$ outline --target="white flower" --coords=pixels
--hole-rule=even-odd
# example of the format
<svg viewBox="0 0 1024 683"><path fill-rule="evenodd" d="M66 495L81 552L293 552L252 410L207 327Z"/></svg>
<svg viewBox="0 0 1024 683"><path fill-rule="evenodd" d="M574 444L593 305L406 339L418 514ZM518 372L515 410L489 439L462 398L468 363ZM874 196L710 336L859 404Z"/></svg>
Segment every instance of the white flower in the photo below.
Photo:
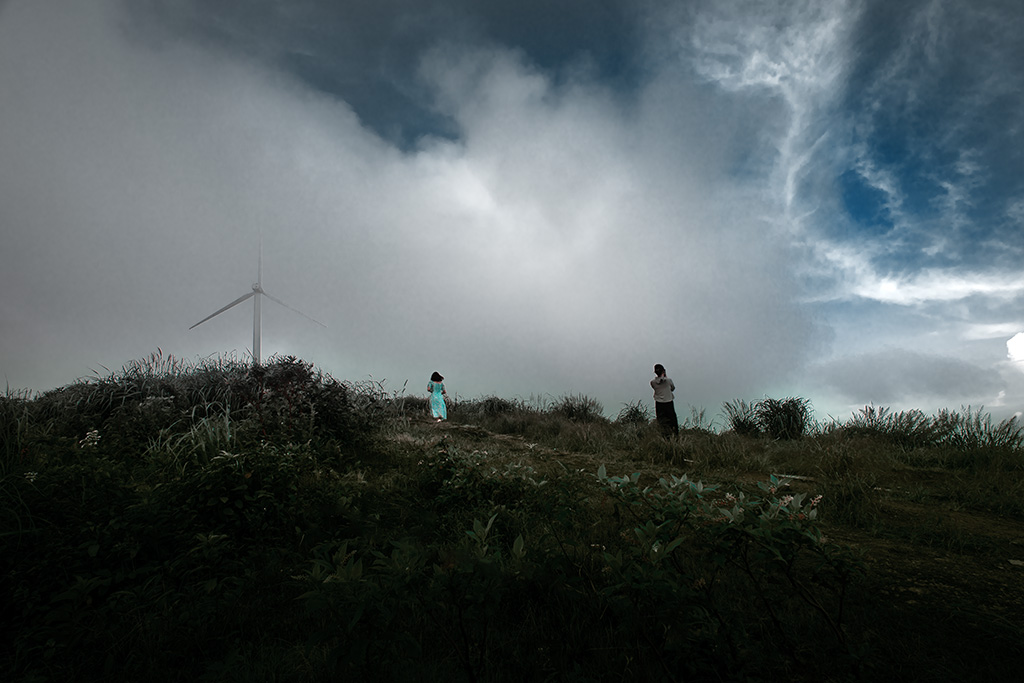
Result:
<svg viewBox="0 0 1024 683"><path fill-rule="evenodd" d="M88 432L84 438L79 442L79 446L83 448L94 447L100 440L99 430L95 429Z"/></svg>

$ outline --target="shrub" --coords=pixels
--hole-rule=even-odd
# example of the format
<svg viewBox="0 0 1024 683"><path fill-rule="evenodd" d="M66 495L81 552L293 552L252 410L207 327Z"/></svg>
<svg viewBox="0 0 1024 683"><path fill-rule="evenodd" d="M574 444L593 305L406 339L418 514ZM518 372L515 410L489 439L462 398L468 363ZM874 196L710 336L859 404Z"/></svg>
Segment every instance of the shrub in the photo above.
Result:
<svg viewBox="0 0 1024 683"><path fill-rule="evenodd" d="M603 407L598 401L581 394L563 396L552 405L550 409L551 413L574 422L595 422L604 420Z"/></svg>
<svg viewBox="0 0 1024 683"><path fill-rule="evenodd" d="M723 404L727 422L734 433L743 436L757 436L765 434L776 440L784 440L797 439L804 435L811 423L810 403L807 399L790 397L785 399L766 398L752 403L737 399Z"/></svg>
<svg viewBox="0 0 1024 683"><path fill-rule="evenodd" d="M512 413L517 410L516 404L509 400L493 396L481 398L477 403L478 408L483 415L490 417Z"/></svg>
<svg viewBox="0 0 1024 683"><path fill-rule="evenodd" d="M724 402L723 407L729 427L737 434L744 436L758 436L760 432L760 426L756 412L756 405L737 399L731 402Z"/></svg>
<svg viewBox="0 0 1024 683"><path fill-rule="evenodd" d="M805 432L810 423L810 402L806 399L792 398L778 399L767 398L760 401L756 404L755 413L760 429L775 439L783 440L800 438Z"/></svg>

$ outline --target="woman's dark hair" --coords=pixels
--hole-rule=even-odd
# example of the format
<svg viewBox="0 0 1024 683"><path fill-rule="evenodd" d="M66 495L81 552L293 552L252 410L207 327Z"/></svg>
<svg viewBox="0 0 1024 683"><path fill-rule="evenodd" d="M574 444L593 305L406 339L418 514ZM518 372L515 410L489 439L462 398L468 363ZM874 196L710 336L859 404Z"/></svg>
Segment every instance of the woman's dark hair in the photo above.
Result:
<svg viewBox="0 0 1024 683"><path fill-rule="evenodd" d="M656 375L660 375L665 374L666 371L663 365L657 363L654 367L654 371Z"/></svg>
<svg viewBox="0 0 1024 683"><path fill-rule="evenodd" d="M433 382L440 382L444 380L443 376L439 373L435 371L431 376L430 380Z"/></svg>

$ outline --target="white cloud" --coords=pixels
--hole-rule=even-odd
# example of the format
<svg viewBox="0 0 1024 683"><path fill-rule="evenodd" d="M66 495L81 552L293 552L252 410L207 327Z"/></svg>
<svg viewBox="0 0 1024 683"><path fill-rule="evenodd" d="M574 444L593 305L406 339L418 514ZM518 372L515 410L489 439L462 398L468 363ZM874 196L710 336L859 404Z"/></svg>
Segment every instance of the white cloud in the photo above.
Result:
<svg viewBox="0 0 1024 683"><path fill-rule="evenodd" d="M982 340L1003 338L1007 335L1012 335L1022 327L1022 323L1018 321L1004 323L992 323L986 324L980 323L968 324L962 333L963 338L969 340Z"/></svg>
<svg viewBox="0 0 1024 683"><path fill-rule="evenodd" d="M1024 332L1019 332L1012 337L1006 342L1007 356L1012 363L1014 363L1016 368L1024 373Z"/></svg>
<svg viewBox="0 0 1024 683"><path fill-rule="evenodd" d="M733 123L746 114L738 103L695 100L696 88L676 73L654 79L628 108L592 81L554 83L512 50L447 48L430 56L421 72L463 134L459 141L427 140L405 154L365 129L347 106L275 73L198 48L171 46L155 49L127 41L100 5L22 3L0 25L0 85L23 93L0 104L0 146L9 162L0 173L0 211L17 233L0 260L0 281L8 292L24 292L7 319L22 321L13 335L3 334L3 369L13 383L39 389L65 383L99 365L115 368L156 348L186 358L248 347L251 312L240 307L189 332L188 326L247 290L255 275L256 235L264 233L264 287L329 327L326 332L269 303L264 309L263 353L294 353L343 378L382 377L412 385L438 368L461 395L584 392L601 399L612 413L620 402L649 397L646 382L654 361L670 366L680 387L679 403L715 406L721 400L758 393L801 365L819 330L796 303L788 246L764 227L765 206L726 174L734 147Z"/></svg>
<svg viewBox="0 0 1024 683"><path fill-rule="evenodd" d="M872 274L856 283L851 290L853 295L881 302L900 305L912 305L930 302L954 302L978 295L998 299L1010 300L1024 293L1024 276L1017 274L974 274L968 275L941 270L928 269L912 274L899 277Z"/></svg>

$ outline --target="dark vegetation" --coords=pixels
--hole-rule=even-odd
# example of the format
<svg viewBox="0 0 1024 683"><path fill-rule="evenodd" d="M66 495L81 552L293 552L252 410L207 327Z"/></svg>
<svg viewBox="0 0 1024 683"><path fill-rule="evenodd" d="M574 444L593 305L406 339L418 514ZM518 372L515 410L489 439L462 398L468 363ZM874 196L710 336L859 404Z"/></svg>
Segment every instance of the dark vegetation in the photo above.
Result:
<svg viewBox="0 0 1024 683"><path fill-rule="evenodd" d="M260 367L219 360L192 366L155 355L110 375L35 396L0 397L0 667L11 681L526 681L1011 680L1017 678L1024 611L1024 431L1015 419L998 424L971 408L932 416L868 407L844 423L814 424L808 401L797 398L725 404L726 429L715 432L696 410L677 441L660 438L644 403L625 405L613 421L585 395L527 402L493 397L452 401L447 424L426 420L427 399L387 391L381 384L340 382L296 358L276 358Z"/></svg>

